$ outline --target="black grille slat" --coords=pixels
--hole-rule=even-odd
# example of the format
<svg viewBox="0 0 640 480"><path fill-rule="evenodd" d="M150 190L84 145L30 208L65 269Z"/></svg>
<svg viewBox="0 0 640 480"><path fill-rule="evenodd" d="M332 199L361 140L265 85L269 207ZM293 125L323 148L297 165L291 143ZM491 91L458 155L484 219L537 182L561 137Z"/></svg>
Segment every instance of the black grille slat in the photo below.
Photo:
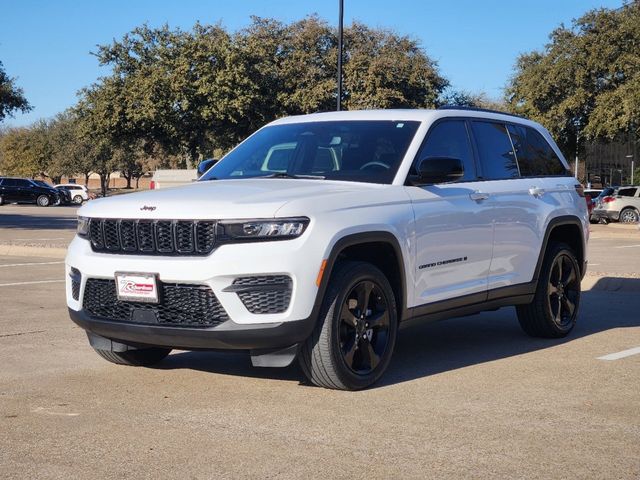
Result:
<svg viewBox="0 0 640 480"><path fill-rule="evenodd" d="M152 253L155 251L154 232L154 227L153 222L146 221L146 222L141 221L137 223L137 235L138 245L140 252L145 253Z"/></svg>
<svg viewBox="0 0 640 480"><path fill-rule="evenodd" d="M205 285L198 285L159 283L160 303L156 304L125 301L117 300L115 280L93 279L87 279L83 297L83 308L93 316L112 321L118 321L132 323L152 323L160 325L183 327L212 327L229 320L228 315L211 289ZM139 314L145 311L151 315Z"/></svg>
<svg viewBox="0 0 640 480"><path fill-rule="evenodd" d="M93 248L99 250L104 249L104 241L103 234L102 221L90 221L90 240Z"/></svg>
<svg viewBox="0 0 640 480"><path fill-rule="evenodd" d="M137 250L135 221L131 220L122 220L120 223L120 239L122 250L132 252Z"/></svg>
<svg viewBox="0 0 640 480"><path fill-rule="evenodd" d="M159 253L171 253L174 251L173 238L173 226L171 221L156 221L155 224L155 235L156 247Z"/></svg>
<svg viewBox="0 0 640 480"><path fill-rule="evenodd" d="M195 233L196 241L196 250L201 253L211 251L215 243L216 227L215 222L209 221L198 221L195 226L196 234Z"/></svg>
<svg viewBox="0 0 640 480"><path fill-rule="evenodd" d="M90 220L89 235L93 251L108 253L120 253L146 255L207 255L214 249L216 241L216 221L188 220L147 220L125 219L104 219L94 218Z"/></svg>
<svg viewBox="0 0 640 480"><path fill-rule="evenodd" d="M175 242L176 250L181 253L189 253L193 252L195 248L194 229L194 223L187 221L177 221L175 225Z"/></svg>
<svg viewBox="0 0 640 480"><path fill-rule="evenodd" d="M118 220L104 220L103 225L104 245L107 250L115 251L120 250L120 243L118 229Z"/></svg>

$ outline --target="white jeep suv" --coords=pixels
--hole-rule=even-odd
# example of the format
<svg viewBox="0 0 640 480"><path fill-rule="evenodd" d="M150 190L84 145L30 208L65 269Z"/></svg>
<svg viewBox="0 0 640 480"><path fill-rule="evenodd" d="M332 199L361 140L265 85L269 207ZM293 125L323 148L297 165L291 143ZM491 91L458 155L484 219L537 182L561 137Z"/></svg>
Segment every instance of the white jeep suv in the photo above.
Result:
<svg viewBox="0 0 640 480"><path fill-rule="evenodd" d="M420 321L430 321L515 305L522 329L533 336L564 337L574 328L580 299L580 281L586 270L587 210L581 187L568 173L566 161L546 130L538 124L516 116L474 109L340 111L285 118L272 122L246 139L190 186L131 194L91 202L79 211L78 234L70 246L66 260L68 308L73 321L86 330L92 347L103 357L116 364L151 365L163 360L172 349L231 349L248 351L255 366L287 366L297 357L306 376L314 384L335 389L362 389L377 381L388 366L399 328Z"/></svg>

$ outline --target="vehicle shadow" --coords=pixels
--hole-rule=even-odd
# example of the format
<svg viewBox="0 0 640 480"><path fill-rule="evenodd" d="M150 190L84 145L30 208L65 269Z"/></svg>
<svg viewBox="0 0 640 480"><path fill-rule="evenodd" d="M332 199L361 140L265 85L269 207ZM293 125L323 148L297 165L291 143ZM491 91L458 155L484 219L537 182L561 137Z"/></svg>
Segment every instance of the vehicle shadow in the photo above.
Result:
<svg viewBox="0 0 640 480"><path fill-rule="evenodd" d="M529 337L520 329L514 308L510 307L491 312L411 327L400 331L393 358L387 372L372 388L384 387L470 366L498 360L552 347L611 329L640 326L640 295L610 292L611 283L617 285L617 292L640 292L640 278L604 277L582 295L579 321L573 332L565 339L542 339ZM252 368L248 355L239 353L207 352L185 352L171 355L156 368L177 369L185 368L221 374L294 381L303 381L303 376L296 362L291 366L283 369L273 368Z"/></svg>
<svg viewBox="0 0 640 480"><path fill-rule="evenodd" d="M14 213L4 214L0 211L0 228L23 229L35 229L58 230L75 230L77 225L77 220L75 216L40 216L21 214L12 214Z"/></svg>

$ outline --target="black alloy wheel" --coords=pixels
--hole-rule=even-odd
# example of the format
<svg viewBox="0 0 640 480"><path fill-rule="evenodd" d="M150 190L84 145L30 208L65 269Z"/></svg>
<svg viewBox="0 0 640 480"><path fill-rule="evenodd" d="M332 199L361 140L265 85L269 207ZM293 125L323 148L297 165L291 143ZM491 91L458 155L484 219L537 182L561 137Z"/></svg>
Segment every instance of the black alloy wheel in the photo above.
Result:
<svg viewBox="0 0 640 480"><path fill-rule="evenodd" d="M368 374L377 367L389 344L389 330L390 326L389 307L384 294L380 286L369 280L365 280L355 285L348 294L343 303L340 315L339 338L342 357L346 365L350 370L359 375Z"/></svg>
<svg viewBox="0 0 640 480"><path fill-rule="evenodd" d="M575 261L566 254L562 254L556 257L552 266L548 286L549 302L552 315L555 323L562 329L566 328L573 322L576 309L580 294L580 275L575 269Z"/></svg>

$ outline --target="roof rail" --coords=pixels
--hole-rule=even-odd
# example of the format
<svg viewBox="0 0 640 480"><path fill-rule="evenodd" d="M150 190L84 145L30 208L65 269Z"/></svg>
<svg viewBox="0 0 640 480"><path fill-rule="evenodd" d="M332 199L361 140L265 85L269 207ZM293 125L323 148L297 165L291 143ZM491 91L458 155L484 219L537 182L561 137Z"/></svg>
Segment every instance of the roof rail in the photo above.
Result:
<svg viewBox="0 0 640 480"><path fill-rule="evenodd" d="M438 107L438 110L463 110L483 112L499 114L511 116L526 119L526 117L519 115L507 112L496 110L477 107L465 106L447 105Z"/></svg>

